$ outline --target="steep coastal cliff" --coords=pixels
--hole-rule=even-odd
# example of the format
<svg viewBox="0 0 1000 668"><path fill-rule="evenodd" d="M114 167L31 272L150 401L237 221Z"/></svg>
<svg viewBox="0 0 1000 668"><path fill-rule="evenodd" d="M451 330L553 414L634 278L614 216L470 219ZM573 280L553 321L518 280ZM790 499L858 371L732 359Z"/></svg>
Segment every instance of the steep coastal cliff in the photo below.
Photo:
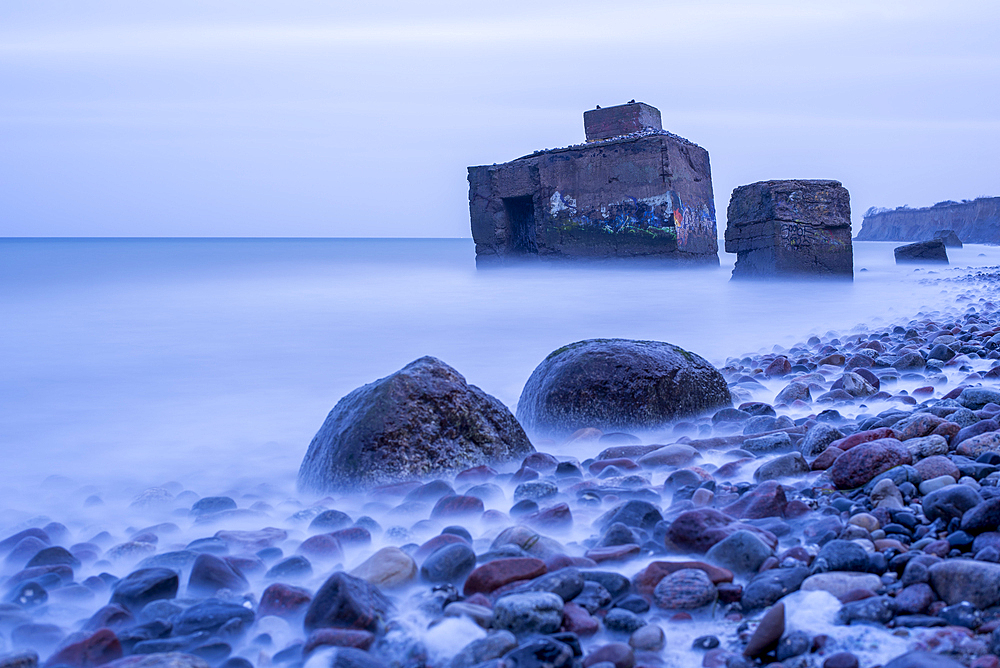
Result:
<svg viewBox="0 0 1000 668"><path fill-rule="evenodd" d="M915 209L906 207L891 209L869 209L864 216L862 227L856 238L860 241L916 241L932 239L938 230L954 230L961 241L967 243L1000 243L1000 197L983 197L961 202L947 201L938 203L931 207Z"/></svg>

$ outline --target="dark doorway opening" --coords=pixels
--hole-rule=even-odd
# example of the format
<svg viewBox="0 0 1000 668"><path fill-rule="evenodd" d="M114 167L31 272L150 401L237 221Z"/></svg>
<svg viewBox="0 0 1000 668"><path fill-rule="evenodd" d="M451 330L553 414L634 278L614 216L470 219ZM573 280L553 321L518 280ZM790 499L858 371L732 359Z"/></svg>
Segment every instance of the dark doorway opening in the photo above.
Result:
<svg viewBox="0 0 1000 668"><path fill-rule="evenodd" d="M521 197L503 198L503 204L510 228L510 252L517 254L538 254L535 232L535 216L532 196L523 196Z"/></svg>

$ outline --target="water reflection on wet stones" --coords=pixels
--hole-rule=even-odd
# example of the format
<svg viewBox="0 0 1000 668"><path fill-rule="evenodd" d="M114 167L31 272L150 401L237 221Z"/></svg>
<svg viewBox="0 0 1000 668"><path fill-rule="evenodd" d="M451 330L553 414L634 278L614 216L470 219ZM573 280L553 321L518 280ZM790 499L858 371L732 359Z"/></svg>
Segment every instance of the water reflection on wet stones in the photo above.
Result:
<svg viewBox="0 0 1000 668"><path fill-rule="evenodd" d="M0 604L0 668L69 665L226 667L322 665L449 668L729 666L778 662L793 667L892 665L948 665L949 659L986 668L1000 641L1000 529L1000 317L979 285L955 312L927 314L897 325L815 337L794 346L729 359L720 368L734 405L637 434L593 428L534 443L537 450L509 463L482 464L424 479L312 497L278 486L194 491L169 482L121 501L87 484L68 497L64 517L8 519L0 539L3 600Z"/></svg>

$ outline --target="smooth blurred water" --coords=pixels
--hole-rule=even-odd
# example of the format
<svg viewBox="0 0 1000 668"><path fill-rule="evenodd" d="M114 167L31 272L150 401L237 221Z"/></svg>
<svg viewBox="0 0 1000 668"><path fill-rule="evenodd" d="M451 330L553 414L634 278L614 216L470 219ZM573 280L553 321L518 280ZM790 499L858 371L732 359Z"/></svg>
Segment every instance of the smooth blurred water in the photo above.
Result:
<svg viewBox="0 0 1000 668"><path fill-rule="evenodd" d="M569 342L598 336L665 340L685 347L720 365L729 357L804 340L810 335L908 319L921 310L954 307L958 285L922 280L955 275L958 267L1000 265L1000 247L973 246L950 251L952 266L934 270L894 266L891 243L855 243L855 281L729 282L734 256L723 254L719 269L550 266L477 272L470 240L298 240L0 239L0 468L10 480L38 481L54 473L93 481L126 478L140 485L176 479L221 485L242 475L286 482L292 478L311 438L334 403L353 388L386 375L422 355L435 355L458 369L470 381L514 407L527 376L550 351Z"/></svg>

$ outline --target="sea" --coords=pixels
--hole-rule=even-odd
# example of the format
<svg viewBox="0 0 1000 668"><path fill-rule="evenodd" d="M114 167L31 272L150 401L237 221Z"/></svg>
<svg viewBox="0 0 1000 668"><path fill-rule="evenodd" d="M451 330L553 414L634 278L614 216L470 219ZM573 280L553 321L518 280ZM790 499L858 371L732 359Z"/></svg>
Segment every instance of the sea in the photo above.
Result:
<svg viewBox="0 0 1000 668"><path fill-rule="evenodd" d="M10 239L0 242L0 471L33 482L52 475L85 476L95 481L124 471L139 484L153 484L165 477L255 475L265 464L270 475L294 474L309 442L332 406L352 389L385 376L423 355L438 357L514 410L522 387L533 369L555 348L583 339L618 337L672 342L720 366L729 358L805 341L810 336L906 321L923 312L953 307L956 285L937 280L962 273L967 267L1000 265L1000 247L971 245L949 250L951 265L939 268L894 265L891 242L856 242L854 281L730 281L735 256L720 252L721 266L706 268L553 265L477 271L473 242L467 239Z"/></svg>
<svg viewBox="0 0 1000 668"><path fill-rule="evenodd" d="M337 401L355 388L385 376L426 354L439 358L513 409L530 372L554 349L582 339L615 337L667 341L697 353L717 366L744 355L784 350L813 337L849 336L927 316L954 318L985 301L958 278L977 268L1000 266L1000 247L975 245L949 250L949 266L895 265L892 242L855 242L855 280L730 281L735 256L721 253L719 267L551 264L478 271L470 239L214 239L0 238L0 537L50 519L66 524L79 542L102 530L122 541L146 521L133 502L147 490L265 499L274 517L312 502L295 493L294 478L309 442ZM198 529L177 519L189 539Z"/></svg>

